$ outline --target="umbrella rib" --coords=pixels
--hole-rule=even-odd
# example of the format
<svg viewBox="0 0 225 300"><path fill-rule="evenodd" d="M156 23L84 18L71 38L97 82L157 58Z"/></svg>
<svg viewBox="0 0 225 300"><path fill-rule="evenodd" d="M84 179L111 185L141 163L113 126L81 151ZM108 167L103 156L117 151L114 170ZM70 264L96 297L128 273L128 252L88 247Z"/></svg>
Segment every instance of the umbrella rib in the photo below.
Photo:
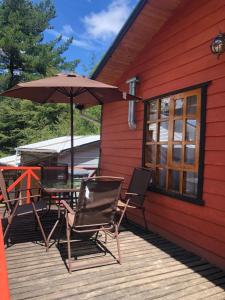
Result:
<svg viewBox="0 0 225 300"><path fill-rule="evenodd" d="M55 90L53 89L49 95L44 102L44 104L47 103L51 96L54 94Z"/></svg>
<svg viewBox="0 0 225 300"><path fill-rule="evenodd" d="M55 90L64 95L69 97L70 95L64 87L62 88L55 88Z"/></svg>
<svg viewBox="0 0 225 300"><path fill-rule="evenodd" d="M101 100L99 100L99 99L95 94L94 92L87 88L86 89L97 101L101 106L103 104Z"/></svg>

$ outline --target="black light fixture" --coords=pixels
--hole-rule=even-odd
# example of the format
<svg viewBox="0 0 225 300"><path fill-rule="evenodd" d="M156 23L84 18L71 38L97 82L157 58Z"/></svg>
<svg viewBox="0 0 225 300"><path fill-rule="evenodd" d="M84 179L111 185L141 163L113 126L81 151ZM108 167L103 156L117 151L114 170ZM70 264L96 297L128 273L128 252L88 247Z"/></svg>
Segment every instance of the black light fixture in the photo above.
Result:
<svg viewBox="0 0 225 300"><path fill-rule="evenodd" d="M210 48L213 54L217 55L218 57L223 53L225 52L225 33L219 33L213 40L210 46Z"/></svg>

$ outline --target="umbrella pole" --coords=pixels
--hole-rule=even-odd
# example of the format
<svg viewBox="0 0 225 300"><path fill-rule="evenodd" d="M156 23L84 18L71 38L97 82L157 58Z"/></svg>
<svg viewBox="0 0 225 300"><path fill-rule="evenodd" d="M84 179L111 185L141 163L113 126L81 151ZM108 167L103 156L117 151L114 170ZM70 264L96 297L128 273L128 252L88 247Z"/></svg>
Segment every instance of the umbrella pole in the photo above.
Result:
<svg viewBox="0 0 225 300"><path fill-rule="evenodd" d="M74 136L74 116L73 112L74 114L73 103L73 96L70 96L70 109L71 121L71 125L70 123L71 127L70 129L71 137L71 188L73 188L73 184L74 168L74 138L73 140Z"/></svg>

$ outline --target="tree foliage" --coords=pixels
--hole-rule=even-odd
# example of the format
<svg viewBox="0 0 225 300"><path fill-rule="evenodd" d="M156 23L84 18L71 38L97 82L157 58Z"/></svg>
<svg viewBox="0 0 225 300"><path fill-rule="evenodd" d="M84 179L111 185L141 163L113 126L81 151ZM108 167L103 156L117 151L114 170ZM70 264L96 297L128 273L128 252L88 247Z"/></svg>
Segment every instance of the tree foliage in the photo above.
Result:
<svg viewBox="0 0 225 300"><path fill-rule="evenodd" d="M63 55L65 51L69 48L74 38L72 37L65 41L59 36L53 40L48 42L44 42L44 31L51 28L50 21L55 17L56 13L52 0L42 0L35 4L30 0L0 0L0 91L10 88L19 82L32 80L56 74L63 71L74 71L80 60L75 59L68 62ZM39 105L26 100L18 100L0 97L0 155L6 155L14 152L14 148L20 145L69 134L69 107L64 104L51 104ZM98 127L85 120L80 119L78 113L75 113L75 122L76 134L85 134L96 133L100 130ZM99 108L92 108L88 112L96 118L100 119L100 112Z"/></svg>

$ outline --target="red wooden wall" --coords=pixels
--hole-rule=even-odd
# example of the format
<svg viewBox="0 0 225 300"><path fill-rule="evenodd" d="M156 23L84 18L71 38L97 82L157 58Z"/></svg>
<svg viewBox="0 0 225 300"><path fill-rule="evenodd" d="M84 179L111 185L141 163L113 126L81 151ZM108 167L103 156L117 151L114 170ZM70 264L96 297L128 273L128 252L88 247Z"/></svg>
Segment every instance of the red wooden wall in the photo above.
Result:
<svg viewBox="0 0 225 300"><path fill-rule="evenodd" d="M146 214L149 226L153 230L182 246L204 257L213 263L225 268L225 54L218 59L211 53L209 48L211 41L220 31L225 32L225 0L188 0L185 5L179 8L137 58L118 83L123 89L127 88L125 83L128 78L138 75L141 81L138 93L145 99L175 90L180 89L211 80L212 82L208 89L206 120L206 141L205 152L203 198L205 206L198 206L155 193L149 192L145 200ZM124 175L127 185L134 166L141 166L143 127L143 104L138 104L137 111L137 131L129 130L127 123L127 103L112 103L104 106L103 113L101 172L105 175ZM141 215L133 215L129 215L138 222L142 223Z"/></svg>

